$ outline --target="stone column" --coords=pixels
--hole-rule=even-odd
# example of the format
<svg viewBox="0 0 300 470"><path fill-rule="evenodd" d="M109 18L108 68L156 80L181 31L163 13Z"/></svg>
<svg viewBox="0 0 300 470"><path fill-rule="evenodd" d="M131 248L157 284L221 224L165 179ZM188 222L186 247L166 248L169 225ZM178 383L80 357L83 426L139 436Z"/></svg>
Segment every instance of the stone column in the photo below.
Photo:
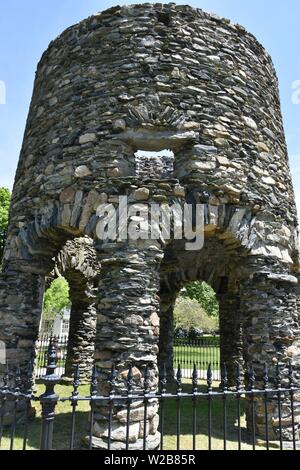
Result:
<svg viewBox="0 0 300 470"><path fill-rule="evenodd" d="M100 256L101 268L97 306L98 317L97 322L95 361L99 374L99 393L109 393L108 377L112 366L115 363L118 373L117 390L121 391L125 386L129 366L133 364L134 389L142 391L143 381L142 375L147 365L149 367L151 390L156 390L158 385L158 372L157 363L159 332L159 290L160 286L159 267L163 254L156 246L140 249L133 246L118 246L114 244L110 250ZM113 413L111 450L125 449L127 412L125 403L114 407ZM142 449L143 445L144 423L144 410L140 403L134 402L130 416L130 450ZM97 409L97 419L94 425L93 434L93 447L101 449L107 449L108 424L108 408L105 406ZM147 427L146 431L147 439L147 449L155 449L159 447L158 418L158 405L157 401L151 401L148 406Z"/></svg>
<svg viewBox="0 0 300 470"><path fill-rule="evenodd" d="M275 264L268 269L268 263L265 259L262 263L253 264L254 273L243 284L241 300L244 316L244 350L246 366L253 364L258 385L263 383L263 370L266 363L269 367L269 374L270 386L275 386L275 365L279 365L284 386L288 384L288 362L292 361L295 385L299 386L300 356L299 294L298 279L288 273L287 268ZM269 431L270 439L279 440L278 419L278 406L276 400L270 398L268 406L269 424ZM290 400L287 396L282 405L283 440L292 440L293 436L291 424L292 420ZM255 398L256 432L257 436L265 437L265 422L264 405L262 399ZM300 399L299 394L295 394L295 406L296 438L299 439L300 411L299 413ZM248 411L248 426L251 431L250 405Z"/></svg>
<svg viewBox="0 0 300 470"><path fill-rule="evenodd" d="M174 381L173 356L174 332L174 308L178 291L177 289L173 291L169 291L166 286L162 285L160 293L160 326L159 349L159 359L158 357L160 371L165 366L166 368L168 381L170 382Z"/></svg>
<svg viewBox="0 0 300 470"><path fill-rule="evenodd" d="M27 368L28 362L34 358L35 352L35 343L38 337L39 325L41 315L44 286L44 278L36 274L18 271L7 270L0 274L0 341L5 345L6 351L6 359L10 365L14 365L19 364L23 372L27 374Z"/></svg>
<svg viewBox="0 0 300 470"><path fill-rule="evenodd" d="M242 324L240 310L240 297L239 293L229 292L218 295L220 316L219 315L220 333L220 357L221 365L226 364L228 375L230 385L234 385L236 381L236 370L238 362L243 367L243 341Z"/></svg>
<svg viewBox="0 0 300 470"><path fill-rule="evenodd" d="M72 304L71 308L70 323L65 371L65 377L69 378L73 377L75 369L79 364L81 379L83 381L91 377L94 359L96 328L96 310L94 305L95 299L93 285L90 281L83 284L69 281L70 287L70 296Z"/></svg>

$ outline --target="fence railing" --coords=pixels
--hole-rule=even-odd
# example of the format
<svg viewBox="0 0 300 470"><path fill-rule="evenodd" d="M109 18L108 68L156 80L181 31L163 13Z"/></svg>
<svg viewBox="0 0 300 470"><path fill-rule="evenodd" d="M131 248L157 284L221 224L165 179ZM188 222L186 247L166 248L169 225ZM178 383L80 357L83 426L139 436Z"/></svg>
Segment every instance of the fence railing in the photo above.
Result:
<svg viewBox="0 0 300 470"><path fill-rule="evenodd" d="M262 448L270 451L272 439L277 441L278 449L290 448L296 450L299 437L299 397L300 387L295 385L293 367L278 366L270 372L267 367L256 377L252 366L247 374L248 387L244 388L241 369L237 366L235 387L229 388L226 366L222 366L222 376L219 388L213 388L212 368L209 366L205 385L199 384L197 369L195 365L190 383L183 383L181 368L177 370L175 386L167 384L166 371L162 372L157 391L151 384L151 365L137 375L138 369L130 366L126 374L116 371L113 365L108 382L100 378L94 366L89 393L81 390L79 368L75 372L73 385L66 396L59 396L56 392L56 386L60 381L60 377L56 375L57 355L55 344L49 346L46 376L42 379L46 391L39 396L33 394L31 388L32 367L30 364L26 381L18 368L13 371L7 369L0 392L0 449L37 449L46 450L62 448L71 450L81 448L81 438L85 433L85 445L92 451L94 446L93 435L97 419L105 420L107 431L102 433L101 446L109 450L136 450L139 442L138 449L149 450L149 435L157 430L150 429L148 421L150 408L156 411L159 404L158 413L159 420L157 450L245 450L257 448L257 438L263 434ZM116 426L116 412L124 429L121 436ZM35 418L32 410L32 403L41 409ZM138 422L140 426L136 435L131 430ZM248 430L243 419L247 408ZM263 411L262 415L257 413L259 403ZM106 389L105 393L98 392ZM274 415L274 406L277 410ZM135 380L141 385L137 386Z"/></svg>
<svg viewBox="0 0 300 470"><path fill-rule="evenodd" d="M35 372L35 379L38 380L46 374L47 363L48 359L48 351L50 342L52 338L56 345L58 361L57 362L57 374L62 375L65 373L65 366L67 354L68 339L68 335L58 336L53 336L48 332L46 333L41 333L36 343L36 349Z"/></svg>
<svg viewBox="0 0 300 470"><path fill-rule="evenodd" d="M205 336L196 339L180 338L174 338L173 350L174 352L173 361L174 371L175 375L179 364L181 365L182 377L190 380L195 364L196 364L199 380L206 380L208 366L211 365L212 372L214 381L221 381L220 346L220 340L219 336ZM52 336L48 333L41 333L36 344L36 362L35 377L38 379L45 375L47 363L47 352L50 342ZM58 359L57 372L59 375L63 375L65 371L65 365L67 354L68 336L64 335L59 337L54 337L57 346L59 361Z"/></svg>
<svg viewBox="0 0 300 470"><path fill-rule="evenodd" d="M195 364L196 366L199 379L205 380L207 376L207 370L210 364L212 371L214 381L221 381L220 348L220 340L219 336L204 336L196 339L182 338L175 338L173 346L173 360L174 372L175 374L179 363L181 366L182 374L183 378L191 378Z"/></svg>

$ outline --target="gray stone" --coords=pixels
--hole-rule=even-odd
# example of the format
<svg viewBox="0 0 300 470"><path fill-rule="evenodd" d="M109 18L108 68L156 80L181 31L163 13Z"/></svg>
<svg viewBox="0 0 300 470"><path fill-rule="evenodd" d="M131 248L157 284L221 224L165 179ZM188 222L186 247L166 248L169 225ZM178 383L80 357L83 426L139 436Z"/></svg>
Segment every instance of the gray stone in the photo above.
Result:
<svg viewBox="0 0 300 470"><path fill-rule="evenodd" d="M124 131L126 128L126 123L124 119L117 119L117 120L113 122L113 130L116 132Z"/></svg>
<svg viewBox="0 0 300 470"><path fill-rule="evenodd" d="M248 127L254 130L257 130L257 125L256 123L252 118L244 116L243 119L243 120Z"/></svg>
<svg viewBox="0 0 300 470"><path fill-rule="evenodd" d="M85 165L81 165L75 169L74 176L77 178L83 178L91 175L92 173L90 169Z"/></svg>
<svg viewBox="0 0 300 470"><path fill-rule="evenodd" d="M147 364L150 369L152 392L158 387L158 355L160 368L165 362L172 381L173 309L177 293L189 281L204 280L214 287L220 301L221 354L228 367L229 378L233 384L235 361L248 368L250 362L259 371L267 364L280 363L286 376L289 358L299 370L299 254L296 206L288 164L276 76L271 58L255 38L240 27L193 7L163 4L153 4L120 7L95 15L68 29L52 42L40 61L14 188L7 239L0 279L0 340L5 342L10 363L18 362L23 369L34 351L39 326L45 280L58 271L70 279L72 301L71 334L68 348L67 375L71 375L77 363L86 378L94 358L99 374L98 392L108 393L110 368L114 363L121 374L116 386L122 393L130 362L134 362L134 388L143 389L143 372ZM118 208L119 196L127 196L132 209L164 202L164 214L175 201L178 216L186 203L203 209L205 235L199 246L178 237L170 240L162 219L154 222L157 236L149 240L145 214L133 216L135 238L111 233L104 241L99 235L98 206L104 203L107 209ZM144 428L139 404L130 444L137 449L144 447L141 436L145 431L149 450L159 447L156 409ZM97 436L92 437L94 447L107 448L107 405L97 402L95 409ZM124 449L126 424L116 418L126 414L126 403L112 411L115 425L112 449ZM263 398L256 397L257 436L265 433ZM276 438L277 403L270 398L272 405L269 414L270 437ZM203 226L191 221L190 233L203 235ZM291 425L287 418L283 437L291 439ZM175 220L170 232L180 229L179 222ZM251 431L250 405L247 409L248 426ZM170 150L159 155L142 153Z"/></svg>
<svg viewBox="0 0 300 470"><path fill-rule="evenodd" d="M88 134L81 135L79 138L79 142L80 144L84 144L92 142L94 142L98 139L97 138L96 134L92 133L86 133Z"/></svg>

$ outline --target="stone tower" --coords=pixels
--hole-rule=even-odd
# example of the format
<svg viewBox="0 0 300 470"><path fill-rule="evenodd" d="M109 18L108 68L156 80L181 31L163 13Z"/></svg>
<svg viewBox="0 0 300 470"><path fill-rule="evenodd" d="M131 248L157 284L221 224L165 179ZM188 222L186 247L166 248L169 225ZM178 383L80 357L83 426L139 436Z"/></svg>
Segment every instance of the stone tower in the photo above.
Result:
<svg viewBox="0 0 300 470"><path fill-rule="evenodd" d="M99 273L96 296L93 300L97 315L95 359L100 376L106 377L113 362L121 373L134 363L135 386L140 386L142 369L150 363L152 388L157 387L157 356L171 357L172 312L177 292L187 281L204 280L213 286L219 297L223 360L231 364L234 358L253 363L259 377L264 364L280 363L283 369L291 358L296 372L300 369L299 311L297 217L281 114L276 74L270 57L256 39L240 26L190 6L148 4L117 7L91 17L68 29L51 44L39 63L31 105L13 191L8 238L0 282L0 340L5 341L9 358L25 363L31 355L38 330L45 277L53 270L55 259L68 241L87 236L92 239ZM138 210L142 204L201 204L205 210L205 244L197 251L186 250L185 240L168 240L162 235L157 239L100 240L97 234L97 207L106 203L108 210L118 206L119 196L127 196L129 204ZM159 442L156 404L149 408L147 448L156 448ZM95 447L104 448L108 425L103 415L95 425ZM114 448L122 448L125 435L122 431L122 414L115 412ZM137 412L131 440L140 449L142 419ZM174 158L165 152L154 158L144 152L170 150ZM274 404L269 419L277 412ZM255 411L260 415L260 403Z"/></svg>

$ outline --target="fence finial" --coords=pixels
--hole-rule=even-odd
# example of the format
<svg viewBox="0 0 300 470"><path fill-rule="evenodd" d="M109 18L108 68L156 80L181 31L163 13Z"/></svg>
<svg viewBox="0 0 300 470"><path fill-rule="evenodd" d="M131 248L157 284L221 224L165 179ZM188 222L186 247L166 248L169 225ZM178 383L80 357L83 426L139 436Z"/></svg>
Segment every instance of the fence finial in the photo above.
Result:
<svg viewBox="0 0 300 470"><path fill-rule="evenodd" d="M267 363L265 363L264 370L263 381L264 385L264 389L267 389L269 384L269 371Z"/></svg>
<svg viewBox="0 0 300 470"><path fill-rule="evenodd" d="M80 377L81 379L80 373L80 369L79 365L77 365L74 372L73 387L73 394L76 393L80 385Z"/></svg>
<svg viewBox="0 0 300 470"><path fill-rule="evenodd" d="M127 391L128 395L130 394L133 388L133 367L131 363L129 366L129 368L127 378Z"/></svg>
<svg viewBox="0 0 300 470"><path fill-rule="evenodd" d="M166 365L164 362L163 366L162 370L161 370L159 383L160 393L164 394L165 392L166 394L167 376Z"/></svg>
<svg viewBox="0 0 300 470"><path fill-rule="evenodd" d="M91 390L91 396L95 396L97 393L98 379L97 368L95 364L93 367L91 382L90 392Z"/></svg>
<svg viewBox="0 0 300 470"><path fill-rule="evenodd" d="M192 377L193 393L197 393L198 389L198 372L196 363L194 363L194 365Z"/></svg>
<svg viewBox="0 0 300 470"><path fill-rule="evenodd" d="M110 395L114 395L116 391L116 385L117 373L115 364L113 362L111 369L110 378L109 376L110 391Z"/></svg>
<svg viewBox="0 0 300 470"><path fill-rule="evenodd" d="M228 376L227 367L226 363L224 363L221 370L221 384L220 384L222 392L223 391L227 391L228 387Z"/></svg>
<svg viewBox="0 0 300 470"><path fill-rule="evenodd" d="M177 393L181 393L182 391L182 373L181 366L182 365L178 364L178 368L176 376L177 389Z"/></svg>
<svg viewBox="0 0 300 470"><path fill-rule="evenodd" d="M209 393L211 390L212 392L212 369L211 364L209 364L207 372L207 385Z"/></svg>
<svg viewBox="0 0 300 470"><path fill-rule="evenodd" d="M281 373L279 363L278 361L276 364L276 373L275 371L276 379L275 377L276 384L276 388L279 389L281 388Z"/></svg>
<svg viewBox="0 0 300 470"><path fill-rule="evenodd" d="M253 364L251 364L249 370L248 375L249 373L249 384L250 390L253 390L255 387L255 383L256 379L255 372Z"/></svg>
<svg viewBox="0 0 300 470"><path fill-rule="evenodd" d="M236 367L236 390L238 393L241 389L242 383L241 369L241 366L239 362L237 362Z"/></svg>
<svg viewBox="0 0 300 470"><path fill-rule="evenodd" d="M61 378L55 374L55 372L57 365L57 349L55 343L54 338L51 338L48 350L48 360L46 374L42 379L42 382L45 386L45 393L41 395L40 400L42 407L42 421L41 444L41 450L52 450L53 438L53 426L56 406L59 398L55 391L55 386L59 383Z"/></svg>
<svg viewBox="0 0 300 470"><path fill-rule="evenodd" d="M149 366L147 365L144 371L144 392L145 394L149 393L150 389L150 381L151 377L150 370Z"/></svg>
<svg viewBox="0 0 300 470"><path fill-rule="evenodd" d="M289 359L288 366L288 373L289 387L292 388L294 384L293 371L292 361L290 360Z"/></svg>

